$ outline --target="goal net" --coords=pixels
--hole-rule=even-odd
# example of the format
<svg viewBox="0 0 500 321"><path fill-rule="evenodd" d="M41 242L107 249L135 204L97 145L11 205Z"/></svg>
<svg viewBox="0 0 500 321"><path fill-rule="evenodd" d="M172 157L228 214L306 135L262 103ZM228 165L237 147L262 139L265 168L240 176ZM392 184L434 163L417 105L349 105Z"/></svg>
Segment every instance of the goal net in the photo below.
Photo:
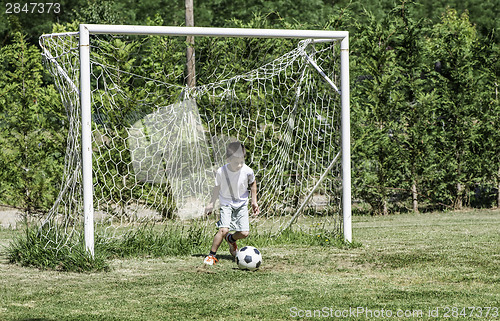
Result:
<svg viewBox="0 0 500 321"><path fill-rule="evenodd" d="M88 68L79 64L87 61L80 56L80 33L42 35L40 42L46 64L54 78L67 112L68 122L67 150L61 190L56 202L44 221L45 230L61 229L67 237L54 246L65 246L71 238L83 233L82 223L89 224L107 238L150 221L186 224L195 221L211 225L218 217L203 215L214 184L214 171L225 163L225 148L229 142L240 141L247 149L246 164L254 170L258 184L258 200L262 215L251 219L252 228L276 234L291 226L313 233L318 227L342 234L342 197L341 142L340 48L338 39L319 40L307 39L220 36L196 36L194 45L186 42L186 36L170 35L90 34ZM85 175L91 175L91 203L85 206ZM89 97L90 118L85 121L85 108L82 95ZM81 77L85 67L91 76L86 87ZM186 47L194 46L195 57L186 57ZM188 59L194 59L195 71L186 69ZM195 76L195 84L186 82L188 72ZM91 163L84 161L90 152ZM91 142L84 143L87 134Z"/></svg>

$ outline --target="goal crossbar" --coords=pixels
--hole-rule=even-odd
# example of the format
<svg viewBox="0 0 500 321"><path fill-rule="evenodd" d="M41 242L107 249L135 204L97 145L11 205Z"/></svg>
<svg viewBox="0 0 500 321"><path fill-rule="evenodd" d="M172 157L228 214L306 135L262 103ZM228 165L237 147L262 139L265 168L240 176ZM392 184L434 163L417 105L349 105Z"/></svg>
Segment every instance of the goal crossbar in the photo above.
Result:
<svg viewBox="0 0 500 321"><path fill-rule="evenodd" d="M349 74L349 40L348 31L267 29L183 27L155 26L118 25L81 24L79 29L80 63L80 95L82 126L82 174L83 196L84 228L85 244L87 251L94 256L94 217L92 171L91 85L90 56L90 34L139 35L188 36L209 37L207 36L226 37L284 38L311 39L317 42L340 41L340 75L341 117L341 144L342 166L342 208L344 241L352 242L351 210L351 175L350 152L350 105Z"/></svg>
<svg viewBox="0 0 500 321"><path fill-rule="evenodd" d="M345 40L348 36L348 31L310 30L267 29L235 28L216 28L194 27L147 26L125 25L111 25L89 24L84 24L80 26L80 33L84 29L91 34L104 34L127 35L152 35L175 36L203 36L226 37L244 37L267 38L288 38L311 39L321 39L324 41Z"/></svg>

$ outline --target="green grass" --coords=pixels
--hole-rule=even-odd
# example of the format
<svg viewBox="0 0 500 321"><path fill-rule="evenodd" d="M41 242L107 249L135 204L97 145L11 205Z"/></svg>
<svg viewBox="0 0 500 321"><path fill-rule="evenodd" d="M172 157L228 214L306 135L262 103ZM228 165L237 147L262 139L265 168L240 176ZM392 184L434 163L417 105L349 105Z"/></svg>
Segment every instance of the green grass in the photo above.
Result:
<svg viewBox="0 0 500 321"><path fill-rule="evenodd" d="M262 252L264 260L262 268L256 272L239 271L223 246L219 264L208 269L201 264L207 248L190 254L139 258L120 255L110 261L108 272L78 273L36 269L8 263L4 255L0 264L0 320L281 320L308 319L308 313L362 312L355 317L333 318L340 320L374 320L373 313L392 311L393 318L377 318L387 320L498 320L492 309L489 316L473 317L468 307L500 307L500 211L486 210L414 215L407 214L382 217L353 217L354 239L363 245L350 248L318 245L275 244L272 240L255 240ZM21 232L3 229L0 233L0 244L5 246ZM416 317L396 317L398 312ZM437 310L439 318L429 317ZM466 312L467 316L459 316L459 312ZM451 317L456 312L459 318Z"/></svg>
<svg viewBox="0 0 500 321"><path fill-rule="evenodd" d="M157 257L187 255L191 255L204 252L211 247L215 229L195 221L181 225L177 223L146 224L127 230L122 231L122 235L106 236L99 231L96 233L95 246L95 254L93 258L85 249L85 243L83 235L76 234L68 240L64 235L64 230L43 228L33 225L25 229L25 233L21 233L11 241L5 252L9 263L17 263L23 266L74 272L96 272L110 270L109 261L116 258L145 257ZM340 234L317 227L308 232L295 228L290 228L277 235L273 235L269 232L254 230L250 237L245 240L246 244L258 247L292 245L308 245L335 246L341 248L354 248L361 244L345 242ZM55 246L63 242L65 246Z"/></svg>

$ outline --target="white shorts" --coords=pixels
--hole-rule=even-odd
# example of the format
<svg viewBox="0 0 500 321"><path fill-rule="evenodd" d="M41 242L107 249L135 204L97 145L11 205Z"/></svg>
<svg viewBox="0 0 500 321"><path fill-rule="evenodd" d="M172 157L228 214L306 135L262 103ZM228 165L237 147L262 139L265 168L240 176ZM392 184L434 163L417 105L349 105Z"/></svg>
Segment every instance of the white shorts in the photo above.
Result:
<svg viewBox="0 0 500 321"><path fill-rule="evenodd" d="M238 208L233 208L229 205L222 205L220 208L220 220L216 224L217 228L227 228L232 231L249 231L249 224L248 205L246 204Z"/></svg>

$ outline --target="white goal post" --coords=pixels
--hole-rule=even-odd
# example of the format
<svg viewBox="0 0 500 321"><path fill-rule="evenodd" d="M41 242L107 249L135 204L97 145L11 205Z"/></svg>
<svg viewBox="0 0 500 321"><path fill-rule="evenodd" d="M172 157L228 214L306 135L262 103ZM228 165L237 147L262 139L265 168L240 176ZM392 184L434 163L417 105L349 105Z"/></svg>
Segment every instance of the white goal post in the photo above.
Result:
<svg viewBox="0 0 500 321"><path fill-rule="evenodd" d="M85 248L93 257L95 235L103 231L95 228L116 228L122 219L127 219L131 204L143 214L152 211L164 215L173 209L181 219L184 210L199 211L205 201L195 195L205 195L213 168L223 161L222 146L235 139L242 140L251 148L250 166L256 166L256 175L261 178L266 219L273 218L269 226L282 232L300 221L299 229L322 229L331 223L347 242L352 242L349 85L349 35L345 31L147 26L81 24L79 32L41 36L41 46L52 73L55 77L70 119L65 175L59 198L45 221L50 231L51 222L60 222L68 237L79 234L74 223L83 218ZM182 38L199 36L202 77L195 87L188 87L171 77L182 77L182 67L176 63ZM142 48L129 61L137 61L139 69L127 69L127 54L134 48ZM134 47L144 44L130 39L158 39L143 43L151 47ZM110 128L119 123L118 131Z"/></svg>

